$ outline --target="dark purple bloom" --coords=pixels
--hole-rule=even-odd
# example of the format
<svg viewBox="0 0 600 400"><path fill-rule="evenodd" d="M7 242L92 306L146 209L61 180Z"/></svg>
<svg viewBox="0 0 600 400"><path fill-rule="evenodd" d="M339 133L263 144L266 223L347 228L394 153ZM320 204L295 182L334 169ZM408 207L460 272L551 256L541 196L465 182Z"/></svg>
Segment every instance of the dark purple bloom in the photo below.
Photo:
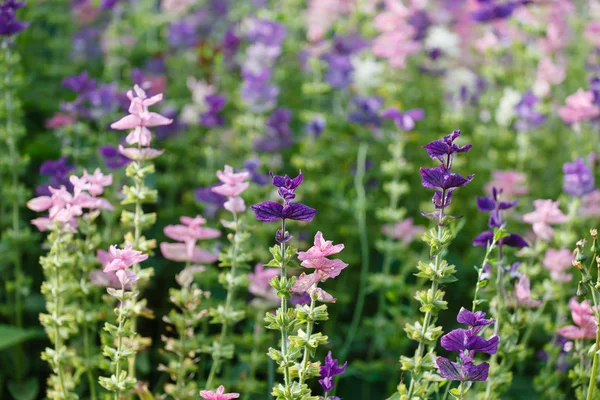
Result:
<svg viewBox="0 0 600 400"><path fill-rule="evenodd" d="M221 126L225 123L223 117L219 114L225 106L227 101L226 97L223 95L209 95L205 97L205 101L208 107L208 108L200 117L200 123L202 126L209 127Z"/></svg>
<svg viewBox="0 0 600 400"><path fill-rule="evenodd" d="M429 16L425 10L416 10L410 17L408 21L411 26L415 29L415 34L413 37L413 41L418 41L422 40L426 37L427 31L432 22Z"/></svg>
<svg viewBox="0 0 600 400"><path fill-rule="evenodd" d="M333 378L344 373L347 365L347 360L343 365L339 366L339 361L332 358L332 354L330 350L326 357L324 362L320 368L320 377L319 382L326 393L331 391L335 385Z"/></svg>
<svg viewBox="0 0 600 400"><path fill-rule="evenodd" d="M468 152L473 145L469 144L460 147L452 142L460 136L460 130L456 130L442 139L434 141L424 146L429 156L433 159L437 159L449 169L451 167L453 158L455 153Z"/></svg>
<svg viewBox="0 0 600 400"><path fill-rule="evenodd" d="M580 157L572 163L564 163L563 168L564 177L563 184L563 190L570 195L579 197L592 192L595 190L595 184L593 172Z"/></svg>
<svg viewBox="0 0 600 400"><path fill-rule="evenodd" d="M515 129L519 131L526 131L538 127L545 121L546 117L542 114L536 111L535 110L535 105L540 101L531 91L527 91L523 96L520 102L514 107L519 118L515 124Z"/></svg>
<svg viewBox="0 0 600 400"><path fill-rule="evenodd" d="M266 123L267 132L261 137L257 138L254 142L254 148L259 151L272 152L278 151L288 147L292 146L293 142L292 132L289 126L292 116L291 111L286 108L279 108L274 111L269 118Z"/></svg>
<svg viewBox="0 0 600 400"><path fill-rule="evenodd" d="M25 6L25 2L20 2L16 0L4 0L0 5L0 36L11 36L18 33L27 28L29 24L18 20L17 21L15 12L16 10Z"/></svg>
<svg viewBox="0 0 600 400"><path fill-rule="evenodd" d="M497 351L499 340L498 336L494 336L488 340L476 334L475 329L456 329L441 337L441 346L448 351L472 351L490 354L495 354Z"/></svg>
<svg viewBox="0 0 600 400"><path fill-rule="evenodd" d="M463 382L468 381L486 381L488 377L489 365L488 363L484 362L478 365L476 365L471 362L463 363L453 362L443 357L438 357L436 360L439 370L441 376L449 380L454 380Z"/></svg>
<svg viewBox="0 0 600 400"><path fill-rule="evenodd" d="M377 127L381 125L381 118L379 114L379 110L383 104L383 99L379 97L368 97L358 96L352 99L354 106L354 110L348 115L348 120L354 123L367 126L375 126Z"/></svg>
<svg viewBox="0 0 600 400"><path fill-rule="evenodd" d="M420 168L420 172L422 179L422 186L429 189L439 189L446 190L466 186L474 178L473 174L466 177L466 178L452 172L443 165L441 165L435 168Z"/></svg>
<svg viewBox="0 0 600 400"><path fill-rule="evenodd" d="M472 312L468 310L463 307L462 306L457 316L457 322L471 327L474 331L474 333L478 333L484 326L492 324L495 321L492 319L486 319L486 313L481 311Z"/></svg>
<svg viewBox="0 0 600 400"><path fill-rule="evenodd" d="M310 304L311 300L310 293L309 295L306 291L301 294L298 294L294 292L291 293L291 297L289 301L289 304L295 307L297 305L301 305Z"/></svg>
<svg viewBox="0 0 600 400"><path fill-rule="evenodd" d="M259 73L255 73L244 69L242 72L243 83L241 87L241 97L243 102L251 111L258 112L264 112L270 110L275 106L279 91L278 87L270 83L271 75L271 71L268 69L264 69Z"/></svg>
<svg viewBox="0 0 600 400"><path fill-rule="evenodd" d="M600 78L596 77L595 77L590 80L590 89L594 95L594 102L596 105L600 105Z"/></svg>
<svg viewBox="0 0 600 400"><path fill-rule="evenodd" d="M99 7L100 7L100 9L108 10L113 9L120 0L102 0Z"/></svg>
<svg viewBox="0 0 600 400"><path fill-rule="evenodd" d="M482 6L471 15L474 21L483 23L495 20L509 18L516 9L532 2L529 0L516 0L514 1L509 1L503 2L491 1L483 3Z"/></svg>
<svg viewBox="0 0 600 400"><path fill-rule="evenodd" d="M423 120L425 115L423 109L413 109L402 112L396 108L389 108L383 111L382 116L384 118L392 119L397 127L399 129L403 131L411 131L415 126L417 121Z"/></svg>
<svg viewBox="0 0 600 400"><path fill-rule="evenodd" d="M258 170L260 166L260 160L256 159L245 160L244 165L245 169L250 173L251 180L259 185L265 185L269 183L270 179L267 175L259 173Z"/></svg>
<svg viewBox="0 0 600 400"><path fill-rule="evenodd" d="M228 57L231 58L234 56L238 49L241 42L240 38L236 34L234 30L230 28L224 33L222 41L222 46L224 54Z"/></svg>
<svg viewBox="0 0 600 400"><path fill-rule="evenodd" d="M75 165L69 165L67 157L62 157L56 160L49 160L44 162L40 167L40 174L48 177L48 183L39 185L35 188L38 195L51 195L48 186L55 188L59 188L61 186L65 186L68 190L72 190L73 186L69 180L69 173L75 169Z"/></svg>
<svg viewBox="0 0 600 400"><path fill-rule="evenodd" d="M521 248L529 246L527 242L521 236L517 234L512 233L507 236L500 239L497 243L500 246L507 246L517 248ZM473 239L472 244L477 247L486 247L493 242L494 232L490 230L483 232Z"/></svg>
<svg viewBox="0 0 600 400"><path fill-rule="evenodd" d="M215 184L210 186L196 189L195 196L196 200L202 203L214 205L220 208L222 208L227 199L225 196L216 193L212 191L212 188L220 184Z"/></svg>
<svg viewBox="0 0 600 400"><path fill-rule="evenodd" d="M492 228L498 228L503 226L502 211L510 209L518 204L518 200L511 202L500 201L500 196L502 192L502 189L499 190L494 187L492 190L493 196L491 197L477 197L477 206L480 211L485 212L490 212L490 217L487 225Z"/></svg>
<svg viewBox="0 0 600 400"><path fill-rule="evenodd" d="M333 43L333 48L334 52L340 55L351 55L356 53L368 47L369 43L364 38L357 34L350 34L348 35L344 35L336 36Z"/></svg>
<svg viewBox="0 0 600 400"><path fill-rule="evenodd" d="M121 154L116 146L105 145L98 148L98 153L104 158L105 166L110 169L119 169L131 162L131 160Z"/></svg>
<svg viewBox="0 0 600 400"><path fill-rule="evenodd" d="M326 122L324 118L320 116L316 116L309 121L305 126L305 132L309 135L317 138L320 137L326 125Z"/></svg>

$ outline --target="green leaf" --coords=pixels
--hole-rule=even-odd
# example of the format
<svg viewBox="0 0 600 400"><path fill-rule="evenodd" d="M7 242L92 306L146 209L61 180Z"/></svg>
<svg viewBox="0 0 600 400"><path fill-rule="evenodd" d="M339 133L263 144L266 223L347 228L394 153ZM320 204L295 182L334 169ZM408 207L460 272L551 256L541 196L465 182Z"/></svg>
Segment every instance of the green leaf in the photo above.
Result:
<svg viewBox="0 0 600 400"><path fill-rule="evenodd" d="M26 381L20 384L18 384L14 381L8 383L8 389L13 399L18 400L34 400L37 398L39 391L39 384L36 378L31 378Z"/></svg>
<svg viewBox="0 0 600 400"><path fill-rule="evenodd" d="M15 326L9 325L0 325L0 350L11 347L18 344L31 339L44 337L44 331L40 329L29 329L19 328Z"/></svg>

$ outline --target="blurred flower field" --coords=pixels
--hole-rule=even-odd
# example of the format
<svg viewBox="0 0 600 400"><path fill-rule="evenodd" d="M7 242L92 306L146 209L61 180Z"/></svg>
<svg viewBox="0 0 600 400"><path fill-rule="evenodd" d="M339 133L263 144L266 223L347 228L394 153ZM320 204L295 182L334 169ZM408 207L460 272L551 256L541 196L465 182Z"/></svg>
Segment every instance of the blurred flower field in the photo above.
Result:
<svg viewBox="0 0 600 400"><path fill-rule="evenodd" d="M600 0L28 0L0 0L0 281L0 399L244 400L600 399L600 245L597 231L600 214L600 192L598 187L600 108Z"/></svg>

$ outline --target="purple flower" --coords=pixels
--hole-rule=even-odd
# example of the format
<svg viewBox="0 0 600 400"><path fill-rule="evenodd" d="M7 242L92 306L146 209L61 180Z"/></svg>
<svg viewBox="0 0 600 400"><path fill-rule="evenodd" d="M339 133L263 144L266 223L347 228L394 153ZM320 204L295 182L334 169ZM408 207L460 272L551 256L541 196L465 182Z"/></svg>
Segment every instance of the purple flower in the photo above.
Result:
<svg viewBox="0 0 600 400"><path fill-rule="evenodd" d="M266 19L253 18L247 22L246 39L252 42L258 42L267 45L280 47L282 44L287 32L286 27L280 23Z"/></svg>
<svg viewBox="0 0 600 400"><path fill-rule="evenodd" d="M212 188L220 185L220 183L209 186L196 189L195 196L196 200L202 203L214 205L220 208L222 208L227 199L225 196L216 193L212 191Z"/></svg>
<svg viewBox="0 0 600 400"><path fill-rule="evenodd" d="M477 197L477 206L480 211L485 212L490 212L490 217L487 225L492 228L498 228L503 226L502 211L510 209L518 204L518 200L508 202L500 201L500 196L502 192L502 189L498 190L493 186L492 191L493 197Z"/></svg>
<svg viewBox="0 0 600 400"><path fill-rule="evenodd" d="M326 393L331 391L335 385L333 377L340 375L344 373L347 365L347 360L343 365L339 366L339 361L332 358L332 354L330 350L326 357L324 362L320 368L320 377L319 382Z"/></svg>
<svg viewBox="0 0 600 400"><path fill-rule="evenodd" d="M417 121L423 120L425 115L423 109L413 109L402 112L396 108L389 108L384 110L382 114L382 118L392 119L397 127L399 129L403 131L411 131L415 126Z"/></svg>
<svg viewBox="0 0 600 400"><path fill-rule="evenodd" d="M327 70L324 76L324 80L334 88L337 89L345 88L352 83L352 74L354 70L350 56L333 53L327 53L321 57L327 64Z"/></svg>
<svg viewBox="0 0 600 400"><path fill-rule="evenodd" d="M295 197L295 191L302 182L303 176L301 171L298 176L292 179L288 176L279 176L271 174L273 185L278 188L278 194L284 201L283 205L279 203L271 201L267 201L251 206L251 209L255 212L257 219L263 222L273 222L279 220L284 220L289 219L293 220L310 222L316 214L317 211L301 203L290 203Z"/></svg>
<svg viewBox="0 0 600 400"><path fill-rule="evenodd" d="M251 180L259 185L265 185L269 183L270 179L267 175L259 173L258 170L260 166L260 160L256 159L245 160L244 165L245 169L250 173Z"/></svg>
<svg viewBox="0 0 600 400"><path fill-rule="evenodd" d="M67 157L62 157L57 160L49 160L44 162L40 167L40 174L49 177L48 183L39 185L36 189L36 194L41 196L46 195L51 195L48 186L55 188L60 188L60 186L65 186L70 192L73 187L69 179L69 173L75 169L75 165L69 165Z"/></svg>
<svg viewBox="0 0 600 400"><path fill-rule="evenodd" d="M63 79L62 86L74 92L79 95L86 95L92 91L96 88L96 81L90 78L87 72L88 71L84 71L78 75L74 75Z"/></svg>
<svg viewBox="0 0 600 400"><path fill-rule="evenodd" d="M457 322L469 326L473 329L474 333L478 333L484 326L492 324L495 321L492 319L486 319L486 313L481 311L472 312L468 310L463 307L462 306L457 316Z"/></svg>
<svg viewBox="0 0 600 400"><path fill-rule="evenodd" d="M443 357L438 357L436 360L439 370L441 376L447 379L459 381L463 382L468 381L486 381L488 377L489 365L488 363L484 362L478 365L476 365L471 362L460 363L451 361Z"/></svg>
<svg viewBox="0 0 600 400"><path fill-rule="evenodd" d="M521 248L529 246L525 239L518 234L510 233L509 235L500 239L497 243L500 246L507 246L517 248ZM472 245L478 247L486 247L493 242L494 232L490 230L483 232L473 239Z"/></svg>
<svg viewBox="0 0 600 400"><path fill-rule="evenodd" d="M175 49L188 49L194 47L198 40L195 24L191 21L187 20L182 20L171 23L168 28L168 34L167 36L169 45Z"/></svg>
<svg viewBox="0 0 600 400"><path fill-rule="evenodd" d="M488 1L484 2L480 1L481 7L471 14L473 20L482 23L507 18L511 16L516 9L524 5L531 3L531 0L520 0L503 2L499 4L495 1Z"/></svg>
<svg viewBox="0 0 600 400"><path fill-rule="evenodd" d="M563 168L564 177L563 184L563 190L570 195L580 197L590 193L595 190L594 174L581 158L577 158L573 163L564 163Z"/></svg>
<svg viewBox="0 0 600 400"><path fill-rule="evenodd" d="M254 147L257 151L274 152L284 149L293 145L292 131L289 126L292 115L290 110L286 108L279 108L274 111L269 118L266 123L267 130L266 134L258 138L254 142Z"/></svg>
<svg viewBox="0 0 600 400"><path fill-rule="evenodd" d="M441 165L435 168L420 168L420 172L422 180L422 186L429 189L441 189L444 191L452 190L458 187L464 187L475 177L471 174L465 178L458 174L452 172L443 165ZM436 208L441 208L446 205L441 206Z"/></svg>
<svg viewBox="0 0 600 400"><path fill-rule="evenodd" d="M109 145L105 145L98 148L98 153L104 158L105 166L110 169L116 170L121 168L131 162L131 160L124 156L119 152L117 147Z"/></svg>
<svg viewBox="0 0 600 400"><path fill-rule="evenodd" d="M0 5L0 36L11 36L18 33L27 28L29 24L16 19L15 9L16 10L25 6L25 2L20 2L16 0L4 0Z"/></svg>
<svg viewBox="0 0 600 400"><path fill-rule="evenodd" d="M452 142L460 136L460 130L456 130L442 139L434 141L424 146L430 158L437 159L446 166L447 170L451 168L453 158L455 153L468 152L473 145L469 144L460 147Z"/></svg>
<svg viewBox="0 0 600 400"><path fill-rule="evenodd" d="M241 97L244 104L253 112L264 112L270 110L275 106L279 91L278 87L270 83L271 76L271 72L269 69L265 69L258 73L257 73L244 69L242 73L243 82L241 88Z"/></svg>
<svg viewBox="0 0 600 400"><path fill-rule="evenodd" d="M539 100L531 91L527 91L523 96L520 102L514 107L519 118L515 124L515 129L519 131L528 131L541 125L545 121L546 117L534 109Z"/></svg>
<svg viewBox="0 0 600 400"><path fill-rule="evenodd" d="M205 101L208 108L200 117L200 124L206 127L210 127L221 126L224 124L224 118L218 114L222 111L226 104L227 100L224 95L209 95L205 97Z"/></svg>
<svg viewBox="0 0 600 400"><path fill-rule="evenodd" d="M468 351L479 352L489 354L495 354L497 351L499 340L498 336L493 336L491 339L487 340L482 337L477 335L476 329L482 329L479 327L466 330L464 329L456 329L441 337L441 346L448 351Z"/></svg>
<svg viewBox="0 0 600 400"><path fill-rule="evenodd" d="M351 122L367 126L375 126L377 127L381 125L381 118L379 115L379 110L383 104L383 99L379 97L368 97L358 96L352 99L355 109L349 114L348 119Z"/></svg>
<svg viewBox="0 0 600 400"><path fill-rule="evenodd" d="M320 137L326 126L326 122L324 118L320 116L315 116L306 124L304 129L307 134L316 138Z"/></svg>

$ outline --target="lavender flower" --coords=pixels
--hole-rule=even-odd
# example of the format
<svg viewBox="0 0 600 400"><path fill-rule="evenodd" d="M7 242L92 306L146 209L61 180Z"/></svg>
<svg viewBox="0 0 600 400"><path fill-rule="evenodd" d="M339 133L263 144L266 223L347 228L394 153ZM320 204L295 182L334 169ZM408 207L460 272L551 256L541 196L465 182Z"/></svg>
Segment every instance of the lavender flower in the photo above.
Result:
<svg viewBox="0 0 600 400"><path fill-rule="evenodd" d="M45 195L50 195L49 186L55 188L59 188L64 185L68 191L72 191L73 186L69 179L69 173L75 169L75 165L69 165L67 157L62 157L56 160L49 160L44 162L40 167L40 174L49 177L48 183L39 185L36 189L36 194L40 196Z"/></svg>
<svg viewBox="0 0 600 400"><path fill-rule="evenodd" d="M594 174L581 158L577 158L573 163L565 163L563 166L564 177L563 186L563 190L570 195L580 197L590 193L595 190Z"/></svg>
<svg viewBox="0 0 600 400"><path fill-rule="evenodd" d="M488 354L496 354L499 342L498 336L493 336L487 340L482 337L477 335L485 325L493 324L493 320L485 319L486 314L483 312L472 312L462 307L457 317L458 322L469 326L469 329L456 329L441 337L441 344L443 348L449 351L455 351L459 352L460 362L453 362L443 357L437 357L436 362L439 369L440 375L447 379L463 382L470 381L486 381L488 376L489 365L486 361L478 365L474 364L473 360L476 352Z"/></svg>
<svg viewBox="0 0 600 400"><path fill-rule="evenodd" d="M382 114L382 118L392 119L399 130L410 132L415 126L417 121L423 120L425 115L423 109L413 109L402 112L396 108L389 108L384 110Z"/></svg>
<svg viewBox="0 0 600 400"><path fill-rule="evenodd" d="M355 34L346 36L339 36L335 38L332 50L321 57L327 64L327 70L324 77L325 81L333 87L337 89L346 87L352 83L352 76L354 69L351 60L351 56L356 53L365 48L368 44L363 38L358 35Z"/></svg>
<svg viewBox="0 0 600 400"><path fill-rule="evenodd" d="M320 377L319 382L326 393L331 391L335 385L333 377L340 375L344 373L347 365L347 360L343 365L339 366L339 361L332 358L332 354L330 350L325 359L324 364L320 368Z"/></svg>
<svg viewBox="0 0 600 400"><path fill-rule="evenodd" d="M98 153L104 158L105 166L110 169L119 169L131 162L131 160L124 156L119 152L117 147L109 145L105 145L98 148Z"/></svg>
<svg viewBox="0 0 600 400"><path fill-rule="evenodd" d="M292 115L290 110L285 108L279 108L274 111L266 122L267 133L261 137L257 138L253 145L256 151L275 152L283 149L292 146L293 142L292 133L289 125Z"/></svg>
<svg viewBox="0 0 600 400"><path fill-rule="evenodd" d="M543 114L535 111L535 105L540 101L531 91L527 91L523 96L520 102L515 106L515 110L519 118L515 124L515 129L522 132L527 131L542 125L546 118Z"/></svg>
<svg viewBox="0 0 600 400"><path fill-rule="evenodd" d="M483 23L507 18L511 16L515 10L524 5L531 3L531 0L520 0L500 2L496 0L492 0L490 1L479 1L480 5L479 9L472 13L472 19L477 22Z"/></svg>
<svg viewBox="0 0 600 400"><path fill-rule="evenodd" d="M270 179L267 175L258 172L260 165L260 160L256 159L245 160L244 165L245 169L250 173L251 180L261 186L265 185L269 183Z"/></svg>
<svg viewBox="0 0 600 400"><path fill-rule="evenodd" d="M355 109L348 115L348 120L359 125L372 126L379 127L381 124L381 118L379 115L379 110L383 104L383 99L379 97L369 97L357 96L352 100Z"/></svg>
<svg viewBox="0 0 600 400"><path fill-rule="evenodd" d="M223 117L219 114L223 109L226 105L227 99L224 95L218 95L209 95L205 97L205 101L208 108L200 117L200 124L206 127L212 127L221 126L225 123Z"/></svg>
<svg viewBox="0 0 600 400"><path fill-rule="evenodd" d="M315 116L305 125L304 129L307 134L311 136L316 138L320 137L326 126L326 122L324 118L320 116Z"/></svg>
<svg viewBox="0 0 600 400"><path fill-rule="evenodd" d="M310 222L316 214L317 211L301 203L291 203L295 198L295 191L303 181L303 176L300 170L299 175L293 179L288 176L279 176L271 174L273 185L278 188L278 194L284 201L283 205L279 203L271 201L267 201L251 206L251 209L255 212L257 219L263 222L273 222L279 220L284 220L289 219L293 220ZM284 232L278 233L280 235L284 235Z"/></svg>
<svg viewBox="0 0 600 400"><path fill-rule="evenodd" d="M0 4L0 36L11 36L16 34L28 27L28 23L17 20L16 17L15 11L25 6L25 2L20 2L16 0L6 0Z"/></svg>
<svg viewBox="0 0 600 400"><path fill-rule="evenodd" d="M189 20L183 20L179 21L176 21L170 24L168 28L168 32L167 36L169 45L175 49L188 49L194 47L198 41L198 38L195 24Z"/></svg>
<svg viewBox="0 0 600 400"><path fill-rule="evenodd" d="M243 82L241 88L241 98L245 105L253 112L264 112L270 110L275 106L279 91L278 87L270 83L271 76L271 72L269 69L265 69L258 73L246 70L242 71Z"/></svg>

